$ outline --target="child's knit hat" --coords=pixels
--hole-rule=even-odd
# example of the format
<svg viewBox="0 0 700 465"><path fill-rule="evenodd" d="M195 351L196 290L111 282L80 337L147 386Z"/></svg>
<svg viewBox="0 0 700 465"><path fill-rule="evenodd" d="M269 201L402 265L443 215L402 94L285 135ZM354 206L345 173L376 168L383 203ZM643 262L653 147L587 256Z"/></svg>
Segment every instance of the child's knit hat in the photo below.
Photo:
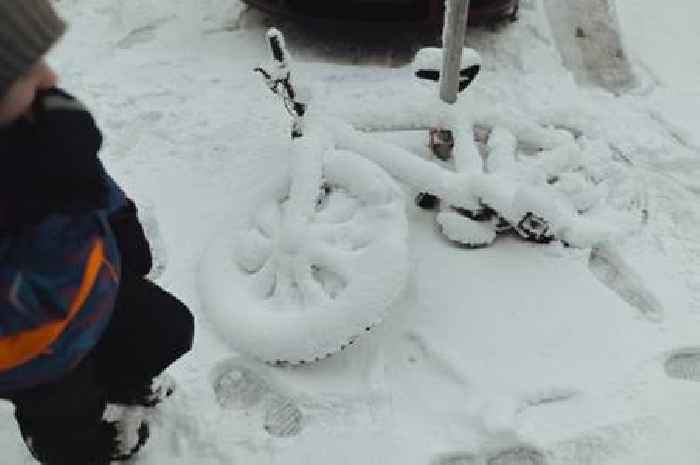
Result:
<svg viewBox="0 0 700 465"><path fill-rule="evenodd" d="M4 95L13 82L30 70L61 36L66 28L65 23L59 18L48 0L0 0L0 98Z"/></svg>

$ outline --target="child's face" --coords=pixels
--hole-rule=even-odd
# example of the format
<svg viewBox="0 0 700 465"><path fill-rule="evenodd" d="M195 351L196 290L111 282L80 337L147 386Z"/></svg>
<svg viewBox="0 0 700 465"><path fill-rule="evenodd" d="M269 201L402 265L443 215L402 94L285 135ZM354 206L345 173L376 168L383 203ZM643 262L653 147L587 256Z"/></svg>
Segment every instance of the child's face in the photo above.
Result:
<svg viewBox="0 0 700 465"><path fill-rule="evenodd" d="M42 60L38 63L28 72L13 83L7 91L5 95L0 98L0 126L7 125L11 123L29 112L37 93L42 90L46 90L55 86L57 81L57 77L54 71Z"/></svg>

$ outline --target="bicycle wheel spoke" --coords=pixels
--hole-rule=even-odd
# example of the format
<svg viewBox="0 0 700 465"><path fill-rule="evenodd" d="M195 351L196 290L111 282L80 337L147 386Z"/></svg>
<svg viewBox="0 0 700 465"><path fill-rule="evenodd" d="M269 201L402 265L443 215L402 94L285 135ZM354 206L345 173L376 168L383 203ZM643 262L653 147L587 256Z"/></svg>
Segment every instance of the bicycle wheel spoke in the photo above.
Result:
<svg viewBox="0 0 700 465"><path fill-rule="evenodd" d="M329 193L325 199L321 209L316 212L316 219L319 223L319 225L344 223L351 220L355 215L360 205L358 201L344 193L334 190Z"/></svg>
<svg viewBox="0 0 700 465"><path fill-rule="evenodd" d="M276 285L274 291L274 297L282 306L286 306L290 304L296 304L300 303L300 294L293 278L293 272L290 268L290 264L287 257L284 261L280 260L280 266L277 270L276 277Z"/></svg>
<svg viewBox="0 0 700 465"><path fill-rule="evenodd" d="M311 263L319 268L331 271L341 277L351 276L355 270L354 262L356 261L356 252L342 250L327 244L320 243L309 249L309 258Z"/></svg>
<svg viewBox="0 0 700 465"><path fill-rule="evenodd" d="M328 295L320 281L315 277L314 268L307 260L299 259L295 265L295 279L298 284L299 288L303 295L305 305L310 306L318 305L328 300Z"/></svg>
<svg viewBox="0 0 700 465"><path fill-rule="evenodd" d="M249 230L241 233L237 241L236 254L236 261L241 268L250 273L256 272L260 270L272 254L272 242L269 238L264 236L257 230Z"/></svg>
<svg viewBox="0 0 700 465"><path fill-rule="evenodd" d="M260 270L260 271L253 276L252 286L252 290L254 294L264 299L269 299L274 295L277 279L277 261L275 257L272 257Z"/></svg>
<svg viewBox="0 0 700 465"><path fill-rule="evenodd" d="M339 297L343 290L347 287L348 283L344 278L330 269L316 265L312 265L310 268L313 286L322 292L323 299L324 301L333 300Z"/></svg>

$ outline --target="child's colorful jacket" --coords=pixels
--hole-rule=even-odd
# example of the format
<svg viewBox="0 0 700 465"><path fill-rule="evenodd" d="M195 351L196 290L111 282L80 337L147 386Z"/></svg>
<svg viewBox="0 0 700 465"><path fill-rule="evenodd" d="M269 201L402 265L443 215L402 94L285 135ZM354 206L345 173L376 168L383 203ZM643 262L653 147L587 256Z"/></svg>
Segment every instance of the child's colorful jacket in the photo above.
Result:
<svg viewBox="0 0 700 465"><path fill-rule="evenodd" d="M124 194L104 170L96 156L101 144L101 136L88 112L73 98L57 90L41 97L33 122L22 121L0 131L0 158L8 160L0 177L0 393L15 391L57 380L83 359L97 343L110 320L119 286L121 262L117 241L109 221L109 215L128 203Z"/></svg>

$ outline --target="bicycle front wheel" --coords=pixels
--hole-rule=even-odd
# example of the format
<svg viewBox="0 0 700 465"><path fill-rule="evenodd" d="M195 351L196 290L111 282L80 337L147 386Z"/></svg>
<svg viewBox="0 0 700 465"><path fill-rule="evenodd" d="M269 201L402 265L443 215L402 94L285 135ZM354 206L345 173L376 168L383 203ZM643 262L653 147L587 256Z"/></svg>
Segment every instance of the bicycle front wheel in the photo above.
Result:
<svg viewBox="0 0 700 465"><path fill-rule="evenodd" d="M290 200L288 187L280 185L277 194L252 211L247 226L236 231L224 230L212 244L203 261L201 283L206 308L220 334L237 349L273 364L298 364L316 361L340 350L380 322L403 289L408 275L407 226L403 193L394 180L374 163L348 151L331 151L324 156L322 178L314 208L301 219L297 217L290 221L289 215L299 215Z"/></svg>

